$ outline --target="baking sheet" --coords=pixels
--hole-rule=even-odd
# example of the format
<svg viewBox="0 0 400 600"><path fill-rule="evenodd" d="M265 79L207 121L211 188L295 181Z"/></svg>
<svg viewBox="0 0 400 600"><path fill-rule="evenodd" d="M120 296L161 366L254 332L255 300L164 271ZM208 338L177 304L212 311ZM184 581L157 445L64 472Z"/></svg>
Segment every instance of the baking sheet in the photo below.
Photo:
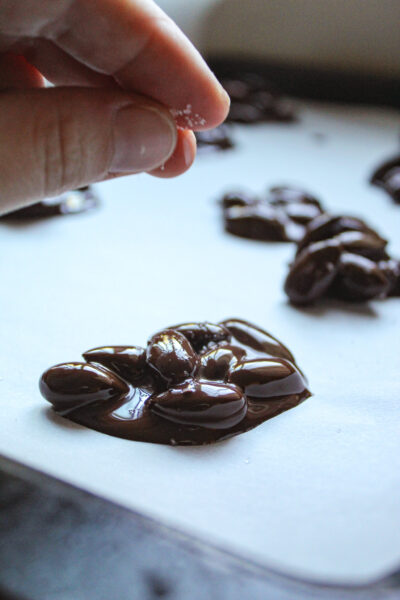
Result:
<svg viewBox="0 0 400 600"><path fill-rule="evenodd" d="M216 200L222 191L238 186L260 191L267 186L285 183L301 185L317 195L331 211L361 215L391 240L391 251L400 256L400 208L367 182L371 169L398 149L399 116L382 110L303 105L300 125L235 126L236 150L200 156L189 174L168 182L140 175L99 185L104 204L100 210L68 218L57 218L36 223L0 226L2 345L0 368L0 452L127 506L139 510L262 563L296 574L342 582L366 582L400 564L400 299L392 299L363 306L336 304L300 311L288 306L281 286L294 246L247 241L224 234ZM50 412L37 390L40 373L52 364L79 359L81 352L93 346L113 344L144 344L150 334L166 325L191 320L217 320L231 316L246 318L271 331L290 347L309 378L314 396L304 404L233 440L208 447L174 448L115 439L68 422Z"/></svg>

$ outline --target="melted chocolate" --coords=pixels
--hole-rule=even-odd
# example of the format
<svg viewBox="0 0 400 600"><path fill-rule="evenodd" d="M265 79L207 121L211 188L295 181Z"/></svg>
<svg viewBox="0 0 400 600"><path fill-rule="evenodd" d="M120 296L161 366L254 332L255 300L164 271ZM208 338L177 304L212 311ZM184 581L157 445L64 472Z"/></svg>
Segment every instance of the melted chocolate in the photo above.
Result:
<svg viewBox="0 0 400 600"><path fill-rule="evenodd" d="M198 150L202 152L213 150L227 150L233 148L235 145L230 135L228 127L224 125L221 125L213 129L195 132Z"/></svg>
<svg viewBox="0 0 400 600"><path fill-rule="evenodd" d="M323 212L320 204L316 198L305 192L296 188L284 186L271 188L267 194L261 198L244 193L235 192L226 194L222 199L225 230L235 236L264 241L299 241L304 235L307 224Z"/></svg>
<svg viewBox="0 0 400 600"><path fill-rule="evenodd" d="M391 259L386 251L387 241L359 219L346 216L330 216L324 213L310 223L303 238L298 244L296 256L285 282L285 291L293 304L304 305L312 303L324 296L328 296L352 302L359 302L390 296L400 295L400 261Z"/></svg>
<svg viewBox="0 0 400 600"><path fill-rule="evenodd" d="M16 220L35 219L39 219L62 215L75 214L88 211L98 206L98 199L91 187L87 186L79 189L68 192L56 197L47 199L42 201L6 214L0 218L5 219Z"/></svg>
<svg viewBox="0 0 400 600"><path fill-rule="evenodd" d="M371 183L384 189L393 199L396 203L400 203L400 155L387 161L377 168L370 178Z"/></svg>
<svg viewBox="0 0 400 600"><path fill-rule="evenodd" d="M146 348L123 346L95 348L84 353L85 363L74 362L53 366L43 374L40 383L40 390L56 412L78 423L107 434L126 439L173 445L201 445L223 440L252 429L266 420L294 407L310 396L304 377L298 368L290 351L275 338L260 328L239 319L229 319L218 324L206 323L188 323L167 328L151 337Z"/></svg>
<svg viewBox="0 0 400 600"><path fill-rule="evenodd" d="M231 100L230 110L227 119L228 122L234 122L244 124L248 124L264 122L292 122L296 120L296 116L292 105L272 83L267 79L258 74L250 73L240 73L228 78L221 79L222 84L229 95Z"/></svg>

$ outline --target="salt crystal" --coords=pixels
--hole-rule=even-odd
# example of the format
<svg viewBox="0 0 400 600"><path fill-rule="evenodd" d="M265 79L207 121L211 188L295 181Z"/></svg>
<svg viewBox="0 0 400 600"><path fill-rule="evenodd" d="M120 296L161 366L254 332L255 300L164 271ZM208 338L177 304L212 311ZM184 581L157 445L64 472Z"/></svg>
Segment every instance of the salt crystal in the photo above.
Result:
<svg viewBox="0 0 400 600"><path fill-rule="evenodd" d="M203 126L206 124L206 120L198 113L192 113L192 105L188 103L184 109L169 109L172 115L176 120L179 116L186 124L186 127L178 126L179 129L183 129L188 128L192 129L199 126Z"/></svg>

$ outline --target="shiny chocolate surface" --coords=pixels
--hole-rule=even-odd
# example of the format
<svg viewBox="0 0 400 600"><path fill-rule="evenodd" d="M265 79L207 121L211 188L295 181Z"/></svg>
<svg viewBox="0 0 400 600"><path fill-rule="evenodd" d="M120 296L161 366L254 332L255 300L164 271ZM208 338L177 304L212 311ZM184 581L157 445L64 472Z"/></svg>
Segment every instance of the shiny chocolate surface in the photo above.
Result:
<svg viewBox="0 0 400 600"><path fill-rule="evenodd" d="M324 212L318 200L310 194L300 189L287 186L272 187L264 196L259 197L246 193L233 191L224 195L221 201L223 212L225 230L236 236L263 241L278 242L299 241L304 235L307 224Z"/></svg>
<svg viewBox="0 0 400 600"><path fill-rule="evenodd" d="M396 203L400 203L400 154L392 159L386 161L375 170L370 179L370 182L375 185L382 188Z"/></svg>
<svg viewBox="0 0 400 600"><path fill-rule="evenodd" d="M173 445L200 445L219 441L250 430L264 421L294 407L310 396L306 381L289 350L274 337L260 328L240 319L228 319L218 324L208 323L188 323L169 327L151 337L146 348L123 346L95 348L84 353L85 363L72 362L52 367L43 374L40 381L40 391L56 412L71 420L104 433L131 440Z"/></svg>
<svg viewBox="0 0 400 600"><path fill-rule="evenodd" d="M197 143L197 147L200 153L205 153L211 151L221 151L232 149L235 145L234 141L233 141L229 127L223 124L213 129L200 131L195 132L195 135Z"/></svg>
<svg viewBox="0 0 400 600"><path fill-rule="evenodd" d="M325 296L331 297L351 302L360 302L400 295L400 261L391 258L387 252L387 241L359 218L344 216L332 216L324 214L319 216L308 225L303 239L298 242L295 259L291 266L285 282L285 291L292 303L299 305L311 304Z"/></svg>
<svg viewBox="0 0 400 600"><path fill-rule="evenodd" d="M244 124L249 124L267 122L292 122L296 120L296 115L292 103L285 98L277 87L266 78L259 74L242 72L238 72L230 77L221 78L221 83L229 95L231 100L230 110L226 121Z"/></svg>

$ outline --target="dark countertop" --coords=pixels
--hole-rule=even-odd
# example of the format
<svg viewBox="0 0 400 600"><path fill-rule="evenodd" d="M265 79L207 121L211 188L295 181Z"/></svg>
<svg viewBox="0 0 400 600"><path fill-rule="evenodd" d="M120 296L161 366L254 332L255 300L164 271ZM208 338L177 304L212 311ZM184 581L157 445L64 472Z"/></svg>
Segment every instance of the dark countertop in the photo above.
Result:
<svg viewBox="0 0 400 600"><path fill-rule="evenodd" d="M241 600L245 597L254 600L362 600L393 600L400 597L400 572L369 586L347 587L313 584L291 578L232 555L165 526L158 522L114 504L5 458L0 458L0 598L27 600L122 600L166 598L173 600Z"/></svg>

